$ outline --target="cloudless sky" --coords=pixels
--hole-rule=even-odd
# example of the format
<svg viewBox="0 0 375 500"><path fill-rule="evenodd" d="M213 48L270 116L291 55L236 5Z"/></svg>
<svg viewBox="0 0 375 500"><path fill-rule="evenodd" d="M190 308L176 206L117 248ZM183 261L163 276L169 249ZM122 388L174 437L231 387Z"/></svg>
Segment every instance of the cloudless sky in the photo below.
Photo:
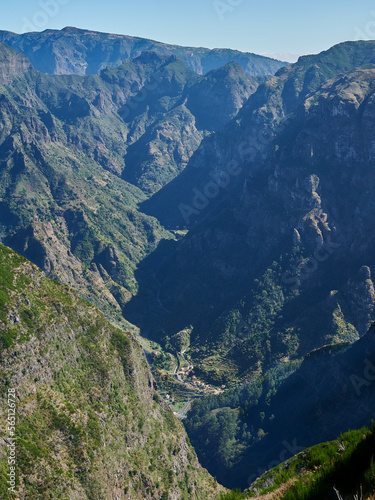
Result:
<svg viewBox="0 0 375 500"><path fill-rule="evenodd" d="M316 0L312 1L290 0L114 0L12 0L8 3L4 0L1 8L0 29L21 33L27 31L42 31L49 28L56 29L71 26L99 31L133 35L179 45L232 48L250 52L275 54L280 52L301 54L320 52L339 42L360 39L375 39L375 0Z"/></svg>

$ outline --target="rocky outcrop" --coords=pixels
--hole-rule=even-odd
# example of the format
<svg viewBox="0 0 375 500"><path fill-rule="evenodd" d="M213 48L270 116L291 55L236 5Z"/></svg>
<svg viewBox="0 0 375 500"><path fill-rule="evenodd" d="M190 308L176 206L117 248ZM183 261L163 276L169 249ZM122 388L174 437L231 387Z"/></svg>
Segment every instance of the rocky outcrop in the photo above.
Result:
<svg viewBox="0 0 375 500"><path fill-rule="evenodd" d="M0 85L5 85L10 83L19 75L21 75L31 70L32 67L30 61L24 56L12 49L6 45L0 43Z"/></svg>

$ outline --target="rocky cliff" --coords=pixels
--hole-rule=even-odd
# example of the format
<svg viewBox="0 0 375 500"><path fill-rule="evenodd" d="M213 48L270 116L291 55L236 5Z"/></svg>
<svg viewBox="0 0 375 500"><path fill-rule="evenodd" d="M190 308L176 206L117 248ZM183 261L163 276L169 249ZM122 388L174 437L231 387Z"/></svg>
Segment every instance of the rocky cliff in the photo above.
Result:
<svg viewBox="0 0 375 500"><path fill-rule="evenodd" d="M24 56L7 46L1 43L0 58L0 85L5 85L11 83L17 76L25 73L31 69L31 64L29 60Z"/></svg>

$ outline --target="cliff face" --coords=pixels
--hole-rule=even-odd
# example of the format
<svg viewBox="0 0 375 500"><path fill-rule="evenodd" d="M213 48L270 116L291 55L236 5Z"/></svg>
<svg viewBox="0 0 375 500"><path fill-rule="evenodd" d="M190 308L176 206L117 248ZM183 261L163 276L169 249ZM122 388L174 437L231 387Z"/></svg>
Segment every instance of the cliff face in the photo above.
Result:
<svg viewBox="0 0 375 500"><path fill-rule="evenodd" d="M356 68L375 62L375 42L349 42L337 45L317 55L301 57L298 62L280 69L275 76L260 85L256 92L245 103L234 120L228 123L217 133L205 139L194 155L183 175L160 191L144 205L145 210L157 217L166 226L172 228L179 226L191 227L194 222L201 219L209 210L196 210L190 213L190 218L183 217L180 208L181 204L189 205L193 210L193 189L203 192L206 185L236 162L241 166L243 172L251 174L255 170L263 168L267 148L284 127L286 122L310 94L317 92L324 83ZM237 175L231 176L230 183L224 182L225 187L209 206L217 206L217 202L228 192L232 191L239 177L243 182L243 177Z"/></svg>
<svg viewBox="0 0 375 500"><path fill-rule="evenodd" d="M0 53L0 85L4 85L8 84L12 81L19 75L23 74L31 70L32 67L30 62L27 58L4 44L0 44L1 48Z"/></svg>
<svg viewBox="0 0 375 500"><path fill-rule="evenodd" d="M104 499L169 499L212 498L217 490L216 483L198 463L194 450L187 442L182 425L158 395L142 350L131 335L114 328L96 308L80 299L71 289L50 280L35 266L10 250L0 246L0 333L1 411L0 486L1 498L11 498L7 489L6 426L8 389L15 390L17 419L16 425L17 483L18 498L46 498L47 493L55 498Z"/></svg>

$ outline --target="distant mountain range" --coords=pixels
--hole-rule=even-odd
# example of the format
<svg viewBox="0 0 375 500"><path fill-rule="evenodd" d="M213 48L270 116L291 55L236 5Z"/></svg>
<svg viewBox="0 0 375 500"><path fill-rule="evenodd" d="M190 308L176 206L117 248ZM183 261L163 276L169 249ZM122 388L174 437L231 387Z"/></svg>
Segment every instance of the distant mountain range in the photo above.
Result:
<svg viewBox="0 0 375 500"><path fill-rule="evenodd" d="M35 32L18 35L10 32L0 31L0 41L25 54L37 70L51 74L97 74L108 66L119 66L125 60L139 56L143 51L152 51L167 55L176 55L191 69L199 74L205 74L232 61L238 62L243 68L247 75L252 76L272 75L286 63L264 56L227 49L213 49L176 46L142 38L113 34L102 33L70 27L66 27L62 30L47 30L40 33Z"/></svg>

